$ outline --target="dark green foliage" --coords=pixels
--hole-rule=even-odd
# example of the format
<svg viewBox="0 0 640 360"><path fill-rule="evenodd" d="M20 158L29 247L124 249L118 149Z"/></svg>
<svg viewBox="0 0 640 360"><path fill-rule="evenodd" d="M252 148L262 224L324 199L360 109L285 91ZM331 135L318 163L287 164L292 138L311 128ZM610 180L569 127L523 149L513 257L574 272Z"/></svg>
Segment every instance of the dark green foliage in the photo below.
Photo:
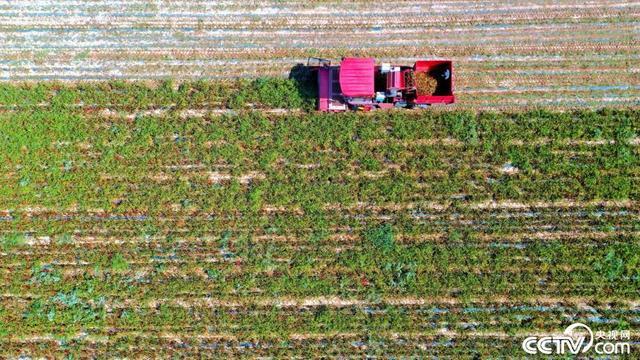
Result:
<svg viewBox="0 0 640 360"><path fill-rule="evenodd" d="M371 247L371 251L377 252L388 253L394 250L396 245L394 240L394 236L392 227L388 224L384 224L376 228L370 229L364 234L364 238L367 243L365 246Z"/></svg>
<svg viewBox="0 0 640 360"><path fill-rule="evenodd" d="M127 111L164 108L185 109L192 108L224 106L234 109L241 109L250 105L254 108L299 108L312 109L315 103L315 96L313 84L303 83L296 79L266 78L251 80L240 80L228 82L215 82L202 80L191 82L183 82L177 85L170 80L162 81L155 85L117 80L106 82L79 83L71 85L59 83L13 85L9 84L0 84L0 105L11 108L39 108L44 104L60 110L76 108L80 106L104 108Z"/></svg>
<svg viewBox="0 0 640 360"><path fill-rule="evenodd" d="M268 107L279 108L297 108L302 106L303 102L295 84L295 82L287 79L267 78L259 78L254 80L249 91L254 92L250 97L256 99L258 103Z"/></svg>
<svg viewBox="0 0 640 360"><path fill-rule="evenodd" d="M604 276L610 281L613 281L620 277L624 272L624 263L622 259L616 256L615 250L610 250L602 262L596 264L596 271L602 271Z"/></svg>
<svg viewBox="0 0 640 360"><path fill-rule="evenodd" d="M81 297L80 293L76 289L69 292L59 292L52 296L46 299L37 299L32 302L24 313L23 318L27 324L33 325L40 323L45 323L46 328L59 334L75 335L75 333L84 327L89 326L102 325L106 315L104 308L104 298L100 297L91 299Z"/></svg>
<svg viewBox="0 0 640 360"><path fill-rule="evenodd" d="M478 145L478 133L476 115L470 112L456 112L454 113L448 113L443 115L443 119L449 129L451 136L465 142L470 145Z"/></svg>
<svg viewBox="0 0 640 360"><path fill-rule="evenodd" d="M30 280L31 283L42 284L44 285L51 284L61 281L61 276L60 272L51 265L43 265L41 266L35 266L32 270L32 276Z"/></svg>
<svg viewBox="0 0 640 360"><path fill-rule="evenodd" d="M619 245L607 247L608 250L605 255L594 264L594 270L610 282L620 281L626 279L636 283L640 283L640 253L634 251L632 246L625 244L623 245Z"/></svg>

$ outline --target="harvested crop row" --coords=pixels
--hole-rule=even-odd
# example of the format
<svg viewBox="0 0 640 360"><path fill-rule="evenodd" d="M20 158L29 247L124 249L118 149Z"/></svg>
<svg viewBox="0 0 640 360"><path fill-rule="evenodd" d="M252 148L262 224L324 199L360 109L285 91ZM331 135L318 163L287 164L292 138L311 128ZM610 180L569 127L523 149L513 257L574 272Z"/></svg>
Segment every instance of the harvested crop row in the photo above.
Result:
<svg viewBox="0 0 640 360"><path fill-rule="evenodd" d="M573 89L558 94L558 89L567 85L630 85L636 83L632 70L638 47L635 31L640 8L636 3L611 1L579 4L572 1L523 3L519 1L501 2L401 2L394 5L393 15L377 12L371 13L367 2L317 2L302 4L294 2L253 2L229 1L215 4L192 1L159 5L151 1L115 2L101 0L92 3L68 2L63 5L48 1L34 1L5 5L0 12L0 80L49 80L160 79L170 77L182 79L286 76L292 67L313 55L337 59L346 55L372 56L385 61L404 61L408 58L441 57L451 58L460 72L456 78L460 100L467 108L498 109L530 105L539 105L553 108L598 107L598 100L608 99L611 106L634 106L638 104L638 96L623 98L608 89L589 89L600 94L591 101L581 101L585 94ZM544 69L550 65L568 61L583 64L571 73L530 75L516 72L500 73L475 67L477 63L502 63L515 69ZM552 94L550 102L537 102L534 93L524 100L517 97L519 92L536 85L544 87L544 91ZM502 91L502 101L466 99L466 91L489 92ZM611 67L616 56L624 61L618 77L597 72Z"/></svg>

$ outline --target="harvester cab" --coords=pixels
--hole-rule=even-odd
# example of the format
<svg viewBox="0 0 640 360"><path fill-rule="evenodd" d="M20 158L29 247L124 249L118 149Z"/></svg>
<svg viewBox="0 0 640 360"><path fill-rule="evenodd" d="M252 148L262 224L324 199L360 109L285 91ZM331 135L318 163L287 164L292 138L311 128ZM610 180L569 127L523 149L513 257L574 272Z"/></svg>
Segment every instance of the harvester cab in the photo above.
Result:
<svg viewBox="0 0 640 360"><path fill-rule="evenodd" d="M331 61L318 58L310 58L307 65L317 72L318 84L318 110L325 111L367 110L399 107L403 108L426 107L433 104L450 104L455 102L453 91L453 67L451 60L419 60L413 66L399 65L393 65L386 62L376 66L374 58L343 58L340 65L331 65Z"/></svg>

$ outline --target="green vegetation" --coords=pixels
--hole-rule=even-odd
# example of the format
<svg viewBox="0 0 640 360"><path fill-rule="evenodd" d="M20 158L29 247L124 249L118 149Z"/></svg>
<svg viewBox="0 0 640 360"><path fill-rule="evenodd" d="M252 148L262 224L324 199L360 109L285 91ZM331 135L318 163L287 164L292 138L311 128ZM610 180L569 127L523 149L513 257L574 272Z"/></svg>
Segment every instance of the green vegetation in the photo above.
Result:
<svg viewBox="0 0 640 360"><path fill-rule="evenodd" d="M3 250L8 251L17 247L23 246L26 242L23 234L17 233L10 233L0 237L0 241Z"/></svg>
<svg viewBox="0 0 640 360"><path fill-rule="evenodd" d="M252 80L241 79L227 82L197 81L175 84L170 80L154 83L118 81L69 84L53 82L27 83L18 85L9 83L0 83L0 105L12 108L22 108L48 106L59 108L71 108L82 106L128 111L167 108L177 109L223 107L232 109L253 108L300 108L311 109L314 105L315 93L306 81L300 80L265 77Z"/></svg>
<svg viewBox="0 0 640 360"><path fill-rule="evenodd" d="M129 269L129 265L125 258L124 258L122 254L118 253L112 257L111 262L111 269L115 272L123 272Z"/></svg>
<svg viewBox="0 0 640 360"><path fill-rule="evenodd" d="M258 80L235 86L237 93L224 85L202 82L174 87L167 82L153 89L134 82L85 85L36 84L29 87L2 85L0 121L1 176L0 183L3 297L0 303L0 343L6 354L86 357L96 353L109 357L150 356L144 348L158 347L157 356L208 353L283 357L308 356L308 352L388 356L468 356L471 348L478 357L520 356L519 340L532 332L558 331L575 320L593 324L597 331L637 326L637 312L630 303L638 298L640 249L638 213L640 157L637 142L640 114L636 109L564 112L488 113L426 111L332 114L308 112L274 115L251 111L186 118L173 111L154 115L117 113L107 117L93 110L88 104L125 111L158 108L185 108L219 101L268 107L307 107L304 97L283 96L296 90L291 81ZM53 341L24 343L19 340L49 335ZM514 337L481 337L482 333L506 333ZM443 334L443 328L461 335Z"/></svg>

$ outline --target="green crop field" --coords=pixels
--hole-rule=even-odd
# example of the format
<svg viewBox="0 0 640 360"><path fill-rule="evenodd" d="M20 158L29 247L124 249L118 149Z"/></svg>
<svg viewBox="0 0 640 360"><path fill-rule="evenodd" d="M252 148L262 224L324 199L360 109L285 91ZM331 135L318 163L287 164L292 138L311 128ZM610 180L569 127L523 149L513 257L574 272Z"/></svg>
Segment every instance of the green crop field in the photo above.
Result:
<svg viewBox="0 0 640 360"><path fill-rule="evenodd" d="M0 0L0 359L166 359L170 358L475 359L526 358L526 338L561 337L577 322L589 326L597 342L614 333L631 348L619 358L640 359L640 21L640 2L613 0L416 0L381 3L362 0L176 0ZM343 57L373 57L378 64L411 65L418 60L452 60L455 104L426 109L325 114L315 111L316 85L305 66L310 56L338 61ZM597 353L596 346L579 356L610 360L619 356ZM568 352L551 358L573 358Z"/></svg>
<svg viewBox="0 0 640 360"><path fill-rule="evenodd" d="M295 357L468 358L523 357L521 344L524 337L561 331L574 322L587 323L594 331L631 330L636 356L640 317L640 111L634 108L555 111L483 112L440 109L367 113L323 114L312 111L312 96L301 91L294 80L266 78L255 80L142 83L132 82L0 84L0 357L101 358Z"/></svg>

